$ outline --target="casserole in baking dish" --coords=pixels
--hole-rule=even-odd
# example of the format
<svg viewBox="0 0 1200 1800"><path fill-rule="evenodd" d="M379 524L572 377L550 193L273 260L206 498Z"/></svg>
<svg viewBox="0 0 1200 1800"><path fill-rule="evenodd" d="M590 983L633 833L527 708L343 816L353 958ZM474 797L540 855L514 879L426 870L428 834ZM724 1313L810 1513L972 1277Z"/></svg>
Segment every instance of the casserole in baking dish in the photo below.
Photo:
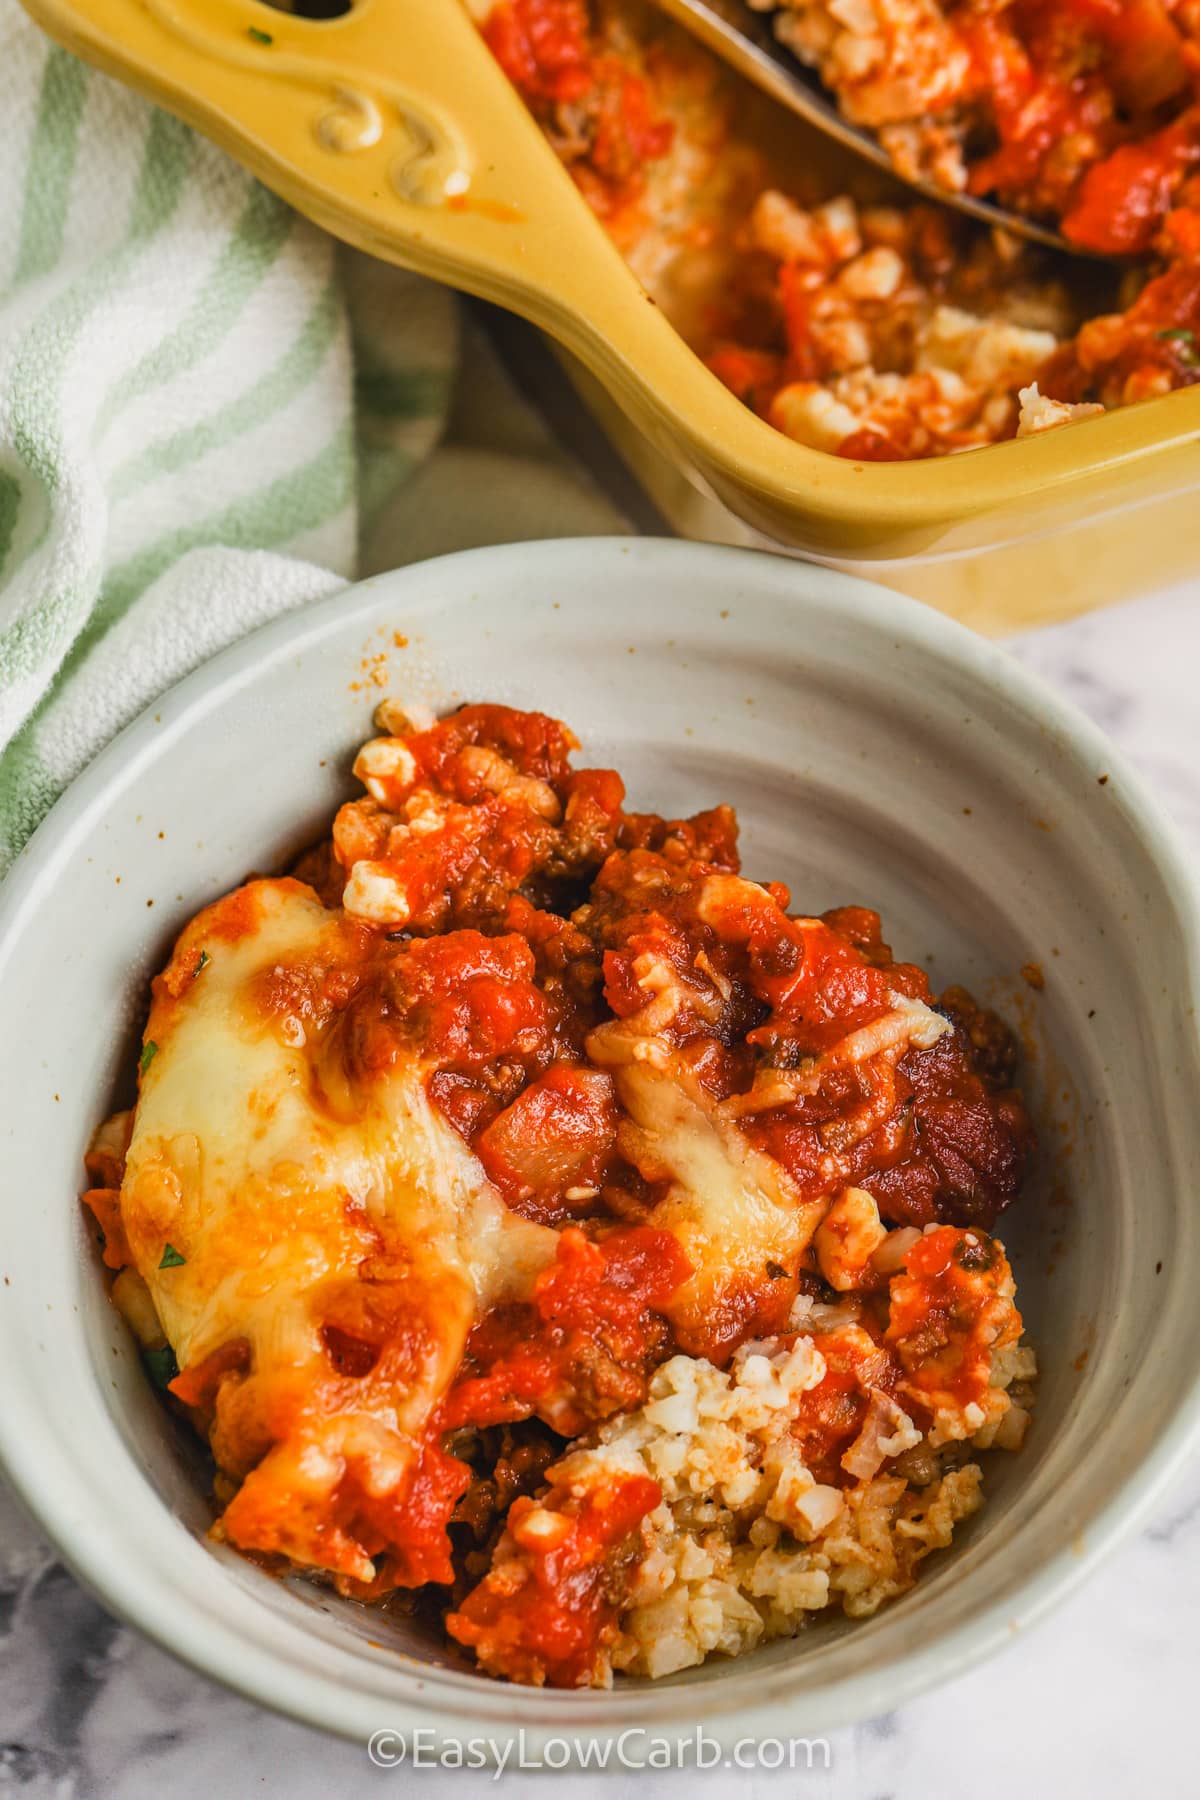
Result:
<svg viewBox="0 0 1200 1800"><path fill-rule="evenodd" d="M319 222L368 249L520 311L552 334L579 366L581 387L655 497L682 530L772 545L870 572L987 628L1012 627L1075 611L1187 569L1188 491L1200 470L1200 394L1176 393L1033 439L924 463L884 464L842 458L787 440L725 388L642 289L569 180L457 0L360 0L346 16L320 21L291 17L255 0L32 0L31 9L61 41L135 84L203 129ZM828 172L831 193L847 179L839 155L789 123L782 148L789 168Z"/></svg>

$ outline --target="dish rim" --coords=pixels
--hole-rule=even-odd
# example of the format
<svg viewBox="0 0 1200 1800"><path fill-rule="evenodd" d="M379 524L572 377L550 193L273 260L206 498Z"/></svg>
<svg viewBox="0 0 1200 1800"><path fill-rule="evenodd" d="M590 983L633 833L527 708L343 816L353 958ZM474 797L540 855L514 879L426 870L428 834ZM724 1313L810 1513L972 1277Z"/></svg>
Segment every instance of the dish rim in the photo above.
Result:
<svg viewBox="0 0 1200 1800"><path fill-rule="evenodd" d="M604 537L547 540L466 550L377 576L281 617L232 645L171 688L126 727L61 797L0 886L0 987L36 904L38 885L104 817L111 783L134 761L170 754L173 727L215 706L230 689L266 679L300 650L311 652L328 636L352 635L377 621L382 606L398 617L407 584L428 585L435 570L446 598L422 601L425 617L470 589L480 592L500 564L527 573L530 560L549 564L571 556L610 560L615 574L651 583L658 563L724 566L731 584L766 591L799 611L848 618L869 632L901 633L936 661L949 664L1054 735L1061 754L1112 776L1112 787L1158 873L1178 930L1188 983L1200 1002L1200 897L1186 851L1160 803L1096 725L1008 654L930 608L852 577L751 551L665 539ZM423 1693L422 1672L400 1667L399 1681L412 1687L408 1697L384 1702L288 1664L145 1575L112 1535L112 1523L85 1518L48 1477L57 1449L39 1450L41 1414L14 1386L0 1411L0 1470L67 1565L104 1604L177 1658L221 1684L286 1716L360 1742L384 1722L431 1730L440 1744L473 1732L502 1741L507 1728L449 1692L444 1700ZM871 1670L752 1707L720 1707L720 1680L706 1685L706 1732L729 1747L753 1727L779 1726L785 1705L798 1705L826 1731L912 1699L953 1672L965 1673L1067 1597L1114 1547L1135 1532L1200 1435L1200 1364L1183 1402L1142 1461L1131 1469L1089 1525L1086 1542L1052 1551L1009 1597L984 1601L968 1621L890 1664L886 1695ZM528 1743L569 1732L576 1739L613 1737L628 1721L604 1719L605 1694L584 1703L588 1716L524 1725ZM1200 1042L1194 1013L1188 1031Z"/></svg>

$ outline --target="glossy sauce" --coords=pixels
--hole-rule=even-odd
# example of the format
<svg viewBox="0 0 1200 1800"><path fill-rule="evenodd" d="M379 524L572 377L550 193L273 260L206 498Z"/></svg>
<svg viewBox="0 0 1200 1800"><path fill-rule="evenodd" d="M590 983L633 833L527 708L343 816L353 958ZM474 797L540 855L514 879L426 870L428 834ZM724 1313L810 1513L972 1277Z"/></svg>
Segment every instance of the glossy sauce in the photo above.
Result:
<svg viewBox="0 0 1200 1800"><path fill-rule="evenodd" d="M469 1518L480 1434L535 1422L563 1441L643 1402L651 1371L678 1347L676 1299L697 1271L677 1236L652 1221L676 1181L630 1124L612 1068L590 1054L616 1026L643 1032L648 1055L676 1066L716 1181L737 1185L772 1167L786 1206L800 1210L852 1183L868 1190L886 1221L944 1225L920 1241L887 1309L882 1280L863 1272L863 1293L875 1295L861 1328L826 1341L826 1379L804 1399L795 1429L814 1468L833 1478L875 1386L928 1410L986 1381L986 1321L1003 1269L964 1228L986 1227L1017 1194L1034 1136L1014 1086L1012 1036L957 989L935 1001L921 969L894 960L873 910L851 904L816 918L794 913L786 886L739 877L735 815L720 805L686 820L628 811L616 772L571 767L572 734L548 716L484 705L385 743L372 794L341 809L330 849L306 859L328 911L299 882L253 883L198 915L156 983L151 1025L162 1056L203 987L208 952L251 936L269 906L300 908L310 947L270 957L239 994L240 1029L288 1046L316 1117L335 1135L373 1118L397 1073L412 1070L497 1207L541 1230L552 1251L521 1294L478 1309L462 1357L410 1439L405 1480L373 1482L352 1455L330 1496L304 1518L270 1460L308 1423L336 1448L342 1421L388 1424L438 1361L443 1324L466 1306L462 1271L436 1267L349 1193L338 1225L356 1260L316 1290L320 1368L262 1386L249 1339L235 1330L171 1381L235 1488L220 1525L229 1542L321 1566L357 1596L456 1581L454 1529ZM521 1579L506 1598L489 1578L458 1606L449 1628L499 1673L568 1685L586 1680L615 1621L614 1595L637 1548L637 1524L659 1499L655 1483L615 1478L604 1496L576 1496L549 1527L522 1498L507 1517ZM778 1244L764 1240L688 1324L687 1350L723 1363L746 1338L784 1331L795 1294L823 1290L811 1252L782 1263ZM404 884L413 904L402 929L375 927L337 905L360 852ZM116 1152L96 1152L88 1203L104 1229L110 1267L125 1262ZM941 1033L929 1049L888 1038L907 1005ZM251 1239L229 1254L253 1267L268 1246Z"/></svg>

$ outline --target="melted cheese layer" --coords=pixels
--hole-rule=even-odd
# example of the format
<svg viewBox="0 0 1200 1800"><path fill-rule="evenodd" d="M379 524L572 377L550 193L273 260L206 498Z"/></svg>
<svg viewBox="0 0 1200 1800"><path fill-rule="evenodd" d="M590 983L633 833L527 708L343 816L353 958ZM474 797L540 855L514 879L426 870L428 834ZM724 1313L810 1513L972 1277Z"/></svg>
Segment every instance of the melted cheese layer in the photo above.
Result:
<svg viewBox="0 0 1200 1800"><path fill-rule="evenodd" d="M243 1546L280 1550L298 1560L369 1580L373 1568L362 1548L321 1527L319 1514L349 1476L375 1498L405 1482L424 1426L458 1367L469 1330L482 1310L524 1292L555 1251L556 1233L511 1214L464 1141L429 1101L421 1061L401 1051L387 1069L329 1099L321 1082L321 1050L301 1018L262 1007L260 982L283 964L326 965L339 920L299 883L256 882L198 916L182 937L171 969L196 967L195 979L159 981L147 1036L156 1047L144 1069L122 1191L122 1212L130 1247L182 1370L195 1369L227 1345L247 1345L235 1376L217 1391L211 1434L217 1461L234 1477L250 1477L225 1519ZM376 1366L361 1376L346 1373L330 1355L330 1325L345 1335L384 1338Z"/></svg>

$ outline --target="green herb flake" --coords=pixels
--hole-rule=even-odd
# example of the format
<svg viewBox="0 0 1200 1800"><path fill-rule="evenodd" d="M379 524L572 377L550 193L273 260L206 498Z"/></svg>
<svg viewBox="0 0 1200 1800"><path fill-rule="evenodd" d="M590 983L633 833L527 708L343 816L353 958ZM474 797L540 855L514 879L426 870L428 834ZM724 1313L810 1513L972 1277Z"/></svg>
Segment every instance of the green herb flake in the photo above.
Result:
<svg viewBox="0 0 1200 1800"><path fill-rule="evenodd" d="M196 966L193 972L193 978L198 977L201 972L211 959L208 952L203 948L200 952Z"/></svg>
<svg viewBox="0 0 1200 1800"><path fill-rule="evenodd" d="M1177 347L1178 358L1186 366L1194 366L1200 363L1200 355L1197 351L1195 332L1191 328L1177 327L1160 330L1156 333L1157 339L1174 343Z"/></svg>
<svg viewBox="0 0 1200 1800"><path fill-rule="evenodd" d="M175 1355L169 1344L156 1348L141 1351L143 1364L154 1386L161 1391L166 1391L171 1381L179 1375L179 1369Z"/></svg>
<svg viewBox="0 0 1200 1800"><path fill-rule="evenodd" d="M185 1265L186 1259L172 1244L166 1243L160 1262L158 1266L160 1270L168 1269Z"/></svg>
<svg viewBox="0 0 1200 1800"><path fill-rule="evenodd" d="M248 35L253 41L266 46L272 45L274 41L272 34L266 32L252 25L248 30Z"/></svg>
<svg viewBox="0 0 1200 1800"><path fill-rule="evenodd" d="M140 1055L139 1066L141 1074L145 1075L158 1052L158 1044L152 1040L147 1040L144 1044Z"/></svg>

